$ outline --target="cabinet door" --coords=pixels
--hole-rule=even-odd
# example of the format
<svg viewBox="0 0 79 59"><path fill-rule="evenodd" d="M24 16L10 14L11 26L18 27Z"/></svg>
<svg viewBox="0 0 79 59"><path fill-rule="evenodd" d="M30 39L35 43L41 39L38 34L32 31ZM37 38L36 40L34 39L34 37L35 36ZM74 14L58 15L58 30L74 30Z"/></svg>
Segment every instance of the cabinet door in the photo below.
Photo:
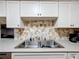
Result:
<svg viewBox="0 0 79 59"><path fill-rule="evenodd" d="M20 26L20 20L19 7L19 1L7 1L7 27L16 28Z"/></svg>
<svg viewBox="0 0 79 59"><path fill-rule="evenodd" d="M54 17L58 17L58 2L40 2L40 10L41 16L45 16Z"/></svg>
<svg viewBox="0 0 79 59"><path fill-rule="evenodd" d="M79 1L74 1L72 2L71 11L71 26L72 24L74 28L75 27L79 28Z"/></svg>
<svg viewBox="0 0 79 59"><path fill-rule="evenodd" d="M71 11L71 3L63 2L59 2L59 15L56 26L59 27L70 27L70 23Z"/></svg>
<svg viewBox="0 0 79 59"><path fill-rule="evenodd" d="M79 53L68 53L68 59L79 59Z"/></svg>
<svg viewBox="0 0 79 59"><path fill-rule="evenodd" d="M12 53L12 59L67 59L67 57L66 53Z"/></svg>
<svg viewBox="0 0 79 59"><path fill-rule="evenodd" d="M38 2L34 1L35 2L31 1L33 2L29 1L21 1L21 17L26 17L31 16L29 17L34 16L38 16L39 10Z"/></svg>
<svg viewBox="0 0 79 59"><path fill-rule="evenodd" d="M5 17L6 15L6 2L3 0L1 1L0 2L0 17Z"/></svg>

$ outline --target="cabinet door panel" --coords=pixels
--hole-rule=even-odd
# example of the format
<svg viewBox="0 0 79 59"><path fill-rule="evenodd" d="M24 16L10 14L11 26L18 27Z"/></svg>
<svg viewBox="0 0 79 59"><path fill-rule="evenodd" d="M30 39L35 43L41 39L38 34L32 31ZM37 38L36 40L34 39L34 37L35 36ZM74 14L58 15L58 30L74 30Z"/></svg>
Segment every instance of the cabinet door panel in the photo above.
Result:
<svg viewBox="0 0 79 59"><path fill-rule="evenodd" d="M70 23L71 15L71 3L61 3L60 1L59 6L59 15L57 23L58 28L59 27L70 27Z"/></svg>
<svg viewBox="0 0 79 59"><path fill-rule="evenodd" d="M21 1L21 16L23 17L24 16L28 17L29 16L37 16L38 12L39 14L39 9L38 2L33 2Z"/></svg>
<svg viewBox="0 0 79 59"><path fill-rule="evenodd" d="M19 27L20 23L20 19L19 10L19 2L17 1L7 1L7 27L14 27L12 28L16 27L14 28Z"/></svg>
<svg viewBox="0 0 79 59"><path fill-rule="evenodd" d="M12 59L66 59L67 55L66 57L66 53L29 53L31 54L27 53L13 53L12 55Z"/></svg>
<svg viewBox="0 0 79 59"><path fill-rule="evenodd" d="M74 1L72 2L71 11L71 25L74 25L74 27L78 27L79 29L79 1Z"/></svg>
<svg viewBox="0 0 79 59"><path fill-rule="evenodd" d="M58 2L53 2L51 3L40 3L40 10L41 16L47 16L58 17Z"/></svg>

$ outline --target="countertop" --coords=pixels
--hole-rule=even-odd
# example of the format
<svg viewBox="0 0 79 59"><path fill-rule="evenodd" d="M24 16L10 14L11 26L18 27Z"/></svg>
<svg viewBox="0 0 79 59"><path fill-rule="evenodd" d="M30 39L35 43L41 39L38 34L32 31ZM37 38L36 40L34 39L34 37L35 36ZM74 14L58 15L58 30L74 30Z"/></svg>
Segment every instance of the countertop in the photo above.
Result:
<svg viewBox="0 0 79 59"><path fill-rule="evenodd" d="M0 52L30 52L28 53L33 52L40 52L38 53L43 52L79 52L79 41L78 43L74 43L70 42L67 38L64 38L60 39L56 39L55 41L64 46L64 48L25 48L27 49L23 48L15 48L15 47L25 41L23 40L12 40L8 39L4 40L0 40Z"/></svg>

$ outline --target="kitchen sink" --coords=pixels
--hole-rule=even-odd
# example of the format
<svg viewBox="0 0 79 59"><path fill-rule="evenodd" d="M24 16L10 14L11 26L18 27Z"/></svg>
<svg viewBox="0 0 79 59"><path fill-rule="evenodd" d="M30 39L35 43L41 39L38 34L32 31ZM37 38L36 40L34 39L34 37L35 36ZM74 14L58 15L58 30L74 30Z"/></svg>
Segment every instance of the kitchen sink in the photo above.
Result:
<svg viewBox="0 0 79 59"><path fill-rule="evenodd" d="M23 42L14 48L65 48L63 46L55 41L50 41L52 40L46 41L41 41L34 43L36 42L30 42L26 40L26 41Z"/></svg>

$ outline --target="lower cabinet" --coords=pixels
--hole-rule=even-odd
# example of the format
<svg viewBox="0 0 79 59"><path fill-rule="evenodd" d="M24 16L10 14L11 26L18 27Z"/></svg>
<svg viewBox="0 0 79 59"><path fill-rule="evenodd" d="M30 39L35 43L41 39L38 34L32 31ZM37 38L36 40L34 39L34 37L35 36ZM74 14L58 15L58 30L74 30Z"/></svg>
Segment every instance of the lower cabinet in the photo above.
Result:
<svg viewBox="0 0 79 59"><path fill-rule="evenodd" d="M12 59L67 59L67 53L12 53Z"/></svg>

